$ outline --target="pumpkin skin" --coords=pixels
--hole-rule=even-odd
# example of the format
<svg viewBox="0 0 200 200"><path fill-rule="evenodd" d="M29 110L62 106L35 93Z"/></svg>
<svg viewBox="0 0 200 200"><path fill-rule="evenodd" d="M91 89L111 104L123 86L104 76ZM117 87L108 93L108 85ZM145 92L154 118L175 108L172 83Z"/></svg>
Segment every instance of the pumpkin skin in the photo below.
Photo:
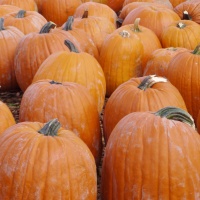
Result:
<svg viewBox="0 0 200 200"><path fill-rule="evenodd" d="M167 8L163 9L163 7L154 5L151 5L147 6L139 6L139 7L134 9L127 15L122 24L122 25L131 24L136 18L140 18L141 19L140 24L141 25L146 27L152 30L157 36L160 39L161 34L165 28L169 26L172 22L180 20L180 18L177 13L176 13L171 9Z"/></svg>
<svg viewBox="0 0 200 200"><path fill-rule="evenodd" d="M142 43L139 37L135 34L131 34L129 31L123 30L119 32L116 30L107 37L104 41L102 45L100 53L99 62L104 72L106 80L106 96L109 97L119 85L123 83L133 77L138 77L142 75L142 67L143 47Z"/></svg>
<svg viewBox="0 0 200 200"><path fill-rule="evenodd" d="M19 7L10 5L1 5L0 8L0 17L4 17L3 16L10 13L19 11L21 9Z"/></svg>
<svg viewBox="0 0 200 200"><path fill-rule="evenodd" d="M7 105L7 104L1 101L0 102L0 135L8 128L13 125L16 124L13 114L12 115L11 111Z"/></svg>
<svg viewBox="0 0 200 200"><path fill-rule="evenodd" d="M163 48L170 47L181 47L186 48L191 50L195 48L199 43L200 42L200 38L199 31L200 33L200 28L199 24L193 21L189 20L179 20L174 22L173 22L167 27L163 31L160 38L161 43ZM187 39L190 38L190 40Z"/></svg>
<svg viewBox="0 0 200 200"><path fill-rule="evenodd" d="M27 87L31 84L34 76L39 67L46 58L53 53L56 52L63 50L69 51L68 47L64 44L64 41L66 37L66 35L62 35L57 33L58 32L51 31L51 29L55 28L55 24L51 22L47 22L42 28L39 32L33 32L26 35L22 38L17 47L14 60L14 68L16 76L17 81L19 86L22 91L25 91Z"/></svg>
<svg viewBox="0 0 200 200"><path fill-rule="evenodd" d="M98 114L96 103L89 92L86 87L74 82L69 82L59 83L49 80L40 80L30 85L24 93L22 97L19 113L19 122L30 121L37 121L43 123L52 119L57 118L65 129L71 130L78 136L87 144L93 155L97 163L99 163L101 157L102 145L102 135L100 130L99 113Z"/></svg>
<svg viewBox="0 0 200 200"><path fill-rule="evenodd" d="M24 35L20 30L15 27L11 26L4 26L4 19L2 18L0 18L0 44L1 48L0 61L0 86L0 91L6 91L19 88L18 87L18 84L16 78L16 76L14 70L14 59L16 50L19 43L23 37Z"/></svg>
<svg viewBox="0 0 200 200"><path fill-rule="evenodd" d="M199 86L200 73L199 69L200 63L200 56L199 54L200 50L198 45L193 51L191 50L185 51L178 54L173 57L169 63L167 71L167 77L170 82L178 89L182 96L186 104L188 111L192 116L196 122L198 114L200 107L199 101L200 97L200 84Z"/></svg>
<svg viewBox="0 0 200 200"><path fill-rule="evenodd" d="M55 53L51 55L43 62L33 78L33 83L39 80L46 79L53 80L59 82L75 82L80 84L86 87L89 91L91 95L94 98L98 108L98 112L101 113L104 104L106 89L106 82L103 70L98 62L94 57L87 53L83 52L79 52L72 43L67 41L70 47L71 52L62 51Z"/></svg>
<svg viewBox="0 0 200 200"><path fill-rule="evenodd" d="M151 86L146 81L146 85L149 85L147 88L139 88L141 84L147 77L142 77L132 78L119 86L112 94L108 100L105 106L104 113L103 127L105 139L106 144L109 138L112 131L118 122L125 116L132 112L147 111L156 111L164 107L169 106L175 106L187 111L185 103L180 93L175 86L173 86L167 79L161 78L164 80L155 80L160 77L152 77L148 79L156 82Z"/></svg>
<svg viewBox="0 0 200 200"><path fill-rule="evenodd" d="M157 116L150 112L134 112L125 116L115 127L110 137L107 145L105 151L102 168L101 189L102 199L108 200L143 199L200 199L200 185L199 180L200 176L199 147L199 134L190 126L182 122L168 119L164 117Z"/></svg>
<svg viewBox="0 0 200 200"><path fill-rule="evenodd" d="M0 5L12 5L28 11L37 11L37 5L34 0L0 0Z"/></svg>
<svg viewBox="0 0 200 200"><path fill-rule="evenodd" d="M178 48L172 47L168 47L170 48L161 48L154 51L152 53L150 56L149 60L148 60L146 65L144 71L143 75L145 76L154 74L158 76L166 77L167 69L170 61L173 57L174 56L179 53L187 50L186 48L176 47Z"/></svg>
<svg viewBox="0 0 200 200"><path fill-rule="evenodd" d="M24 33L25 34L27 34L33 32L39 32L43 26L47 23L47 21L42 15L35 11L29 11L21 10L17 12L13 12L4 16L4 22L5 26L14 26Z"/></svg>
<svg viewBox="0 0 200 200"><path fill-rule="evenodd" d="M41 133L37 133L47 124L36 122L22 122L24 123L19 123L9 128L1 135L0 142L0 148L2 149L0 153L0 188L0 199L16 199L20 200L25 199L33 200L62 199L71 199L78 200L83 199L96 200L97 196L97 191L96 186L97 182L95 161L89 149L80 138L75 135L72 131L61 128L57 129L57 135L45 135Z"/></svg>

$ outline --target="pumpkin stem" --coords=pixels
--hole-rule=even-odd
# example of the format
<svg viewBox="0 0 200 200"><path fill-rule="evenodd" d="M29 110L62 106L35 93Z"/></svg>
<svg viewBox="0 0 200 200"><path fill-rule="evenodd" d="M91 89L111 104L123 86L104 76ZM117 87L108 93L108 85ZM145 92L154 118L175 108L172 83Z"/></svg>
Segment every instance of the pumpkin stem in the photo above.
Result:
<svg viewBox="0 0 200 200"><path fill-rule="evenodd" d="M20 10L15 17L18 18L24 18L25 17L26 11L24 10Z"/></svg>
<svg viewBox="0 0 200 200"><path fill-rule="evenodd" d="M117 27L121 27L123 22L123 19L119 18L118 17L116 21Z"/></svg>
<svg viewBox="0 0 200 200"><path fill-rule="evenodd" d="M53 84L62 84L62 83L54 81L55 80L53 80L48 83Z"/></svg>
<svg viewBox="0 0 200 200"><path fill-rule="evenodd" d="M167 82L167 79L163 77L156 77L156 75L152 75L148 76L145 78L144 79L139 85L138 88L145 91L146 89L152 87L155 83L162 82Z"/></svg>
<svg viewBox="0 0 200 200"><path fill-rule="evenodd" d="M61 125L59 121L57 120L59 119L55 119L51 120L44 125L43 128L42 128L37 132L40 133L46 136L56 136L58 132L59 128L60 130Z"/></svg>
<svg viewBox="0 0 200 200"><path fill-rule="evenodd" d="M196 55L200 55L200 43L199 46L198 44L192 53Z"/></svg>
<svg viewBox="0 0 200 200"><path fill-rule="evenodd" d="M0 31L5 30L4 25L4 18L0 18Z"/></svg>
<svg viewBox="0 0 200 200"><path fill-rule="evenodd" d="M67 22L65 23L63 28L61 29L67 31L72 30L72 25L74 21L74 17L73 16L69 16Z"/></svg>
<svg viewBox="0 0 200 200"><path fill-rule="evenodd" d="M183 13L183 20L192 20L192 17L189 15L188 11L185 10Z"/></svg>
<svg viewBox="0 0 200 200"><path fill-rule="evenodd" d="M140 28L139 27L140 18L136 18L134 22L134 24L133 31L136 32L141 32Z"/></svg>
<svg viewBox="0 0 200 200"><path fill-rule="evenodd" d="M86 9L83 14L82 16L82 20L84 18L88 18L88 10Z"/></svg>
<svg viewBox="0 0 200 200"><path fill-rule="evenodd" d="M128 31L124 30L123 29L120 33L119 31L119 35L123 36L122 37L126 38L130 37L130 33Z"/></svg>
<svg viewBox="0 0 200 200"><path fill-rule="evenodd" d="M177 25L178 28L182 29L186 27L187 26L183 23L181 22L180 21Z"/></svg>
<svg viewBox="0 0 200 200"><path fill-rule="evenodd" d="M65 40L64 43L69 49L71 52L79 53L78 49L77 49L73 43L69 40Z"/></svg>
<svg viewBox="0 0 200 200"><path fill-rule="evenodd" d="M39 33L41 34L45 33L49 33L51 29L55 28L56 26L56 24L51 21L50 21L46 23L41 29Z"/></svg>
<svg viewBox="0 0 200 200"><path fill-rule="evenodd" d="M181 109L176 107L169 107L171 106L167 107L161 109L154 113L156 116L160 116L161 118L165 117L165 118L174 120L179 121L180 121L189 125L195 129L195 125L194 120L190 114L184 110Z"/></svg>

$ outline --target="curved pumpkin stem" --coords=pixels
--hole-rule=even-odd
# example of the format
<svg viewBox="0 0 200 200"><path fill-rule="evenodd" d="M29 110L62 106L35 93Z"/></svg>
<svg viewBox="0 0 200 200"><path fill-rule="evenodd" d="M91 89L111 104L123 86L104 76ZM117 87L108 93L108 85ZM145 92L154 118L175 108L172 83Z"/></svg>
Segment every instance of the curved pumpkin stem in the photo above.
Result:
<svg viewBox="0 0 200 200"><path fill-rule="evenodd" d="M72 30L72 25L74 21L74 17L73 16L69 16L67 22L65 23L63 28L61 29L67 31Z"/></svg>
<svg viewBox="0 0 200 200"><path fill-rule="evenodd" d="M38 131L38 133L40 133L46 136L56 136L58 132L59 128L60 130L61 125L59 121L57 120L59 119L55 119L51 120L44 125L43 128Z"/></svg>
<svg viewBox="0 0 200 200"><path fill-rule="evenodd" d="M200 55L200 43L199 46L198 44L192 53L196 55Z"/></svg>
<svg viewBox="0 0 200 200"><path fill-rule="evenodd" d="M0 18L0 31L5 30L4 25L4 18Z"/></svg>
<svg viewBox="0 0 200 200"><path fill-rule="evenodd" d="M179 121L180 121L189 125L195 129L195 125L194 120L190 114L184 110L181 109L176 107L165 107L154 113L156 116L160 116L161 118L165 117L165 118L174 120Z"/></svg>
<svg viewBox="0 0 200 200"><path fill-rule="evenodd" d="M61 84L62 86L62 83L54 81L55 80L53 80L48 83L53 84L58 84L56 85Z"/></svg>
<svg viewBox="0 0 200 200"><path fill-rule="evenodd" d="M88 18L88 10L86 9L83 14L82 16L82 20L84 18Z"/></svg>
<svg viewBox="0 0 200 200"><path fill-rule="evenodd" d="M140 89L145 91L146 89L151 87L156 83L163 82L167 82L167 79L163 77L156 77L156 75L151 75L149 76L148 76L145 78L144 79L140 84L138 87Z"/></svg>
<svg viewBox="0 0 200 200"><path fill-rule="evenodd" d="M132 30L135 32L141 32L141 31L139 27L140 18L136 18L134 22L134 25Z"/></svg>
<svg viewBox="0 0 200 200"><path fill-rule="evenodd" d="M50 21L46 23L41 29L39 33L41 34L45 33L49 33L51 29L55 28L56 26L56 24L54 22Z"/></svg>
<svg viewBox="0 0 200 200"><path fill-rule="evenodd" d="M185 10L183 13L183 20L192 20L192 17L189 15L188 11Z"/></svg>
<svg viewBox="0 0 200 200"><path fill-rule="evenodd" d="M73 43L69 40L65 40L64 43L69 49L71 52L79 53L78 49L77 49Z"/></svg>
<svg viewBox="0 0 200 200"><path fill-rule="evenodd" d="M20 10L15 17L16 18L24 18L26 13L26 11L24 10Z"/></svg>

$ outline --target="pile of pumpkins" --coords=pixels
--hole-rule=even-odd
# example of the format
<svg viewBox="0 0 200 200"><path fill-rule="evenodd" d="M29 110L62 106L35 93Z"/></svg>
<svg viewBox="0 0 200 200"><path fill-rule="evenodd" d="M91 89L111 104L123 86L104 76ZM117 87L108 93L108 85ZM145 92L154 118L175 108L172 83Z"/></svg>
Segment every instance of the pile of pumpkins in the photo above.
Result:
<svg viewBox="0 0 200 200"><path fill-rule="evenodd" d="M0 43L1 47L0 62L0 92L8 92L12 90L21 90L23 94L19 111L19 122L15 119L7 104L0 100L0 200L48 200L52 199L61 200L97 200L97 169L101 164L101 160L103 155L100 195L102 200L153 199L200 199L200 41L200 0L119 0L115 1L111 0L70 0L66 1L54 0L0 0Z"/></svg>

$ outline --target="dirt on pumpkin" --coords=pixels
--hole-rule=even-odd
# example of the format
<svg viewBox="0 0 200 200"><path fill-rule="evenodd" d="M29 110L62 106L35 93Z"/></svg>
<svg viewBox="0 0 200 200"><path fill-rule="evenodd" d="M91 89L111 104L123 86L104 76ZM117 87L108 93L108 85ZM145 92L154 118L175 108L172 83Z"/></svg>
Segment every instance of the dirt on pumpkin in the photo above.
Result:
<svg viewBox="0 0 200 200"><path fill-rule="evenodd" d="M4 92L0 92L0 101L1 101L7 104L7 105L10 109L17 123L19 122L19 110L22 97L23 93L21 90L12 90L14 91ZM97 200L101 200L100 190L101 184L101 173L102 163L104 152L105 146L103 149L101 162L97 169L97 189L98 191L97 196ZM103 115L104 107L100 116L100 122L102 134L103 134L103 129L102 125ZM106 100L105 103L107 100L106 98ZM104 145L104 140L103 143Z"/></svg>

